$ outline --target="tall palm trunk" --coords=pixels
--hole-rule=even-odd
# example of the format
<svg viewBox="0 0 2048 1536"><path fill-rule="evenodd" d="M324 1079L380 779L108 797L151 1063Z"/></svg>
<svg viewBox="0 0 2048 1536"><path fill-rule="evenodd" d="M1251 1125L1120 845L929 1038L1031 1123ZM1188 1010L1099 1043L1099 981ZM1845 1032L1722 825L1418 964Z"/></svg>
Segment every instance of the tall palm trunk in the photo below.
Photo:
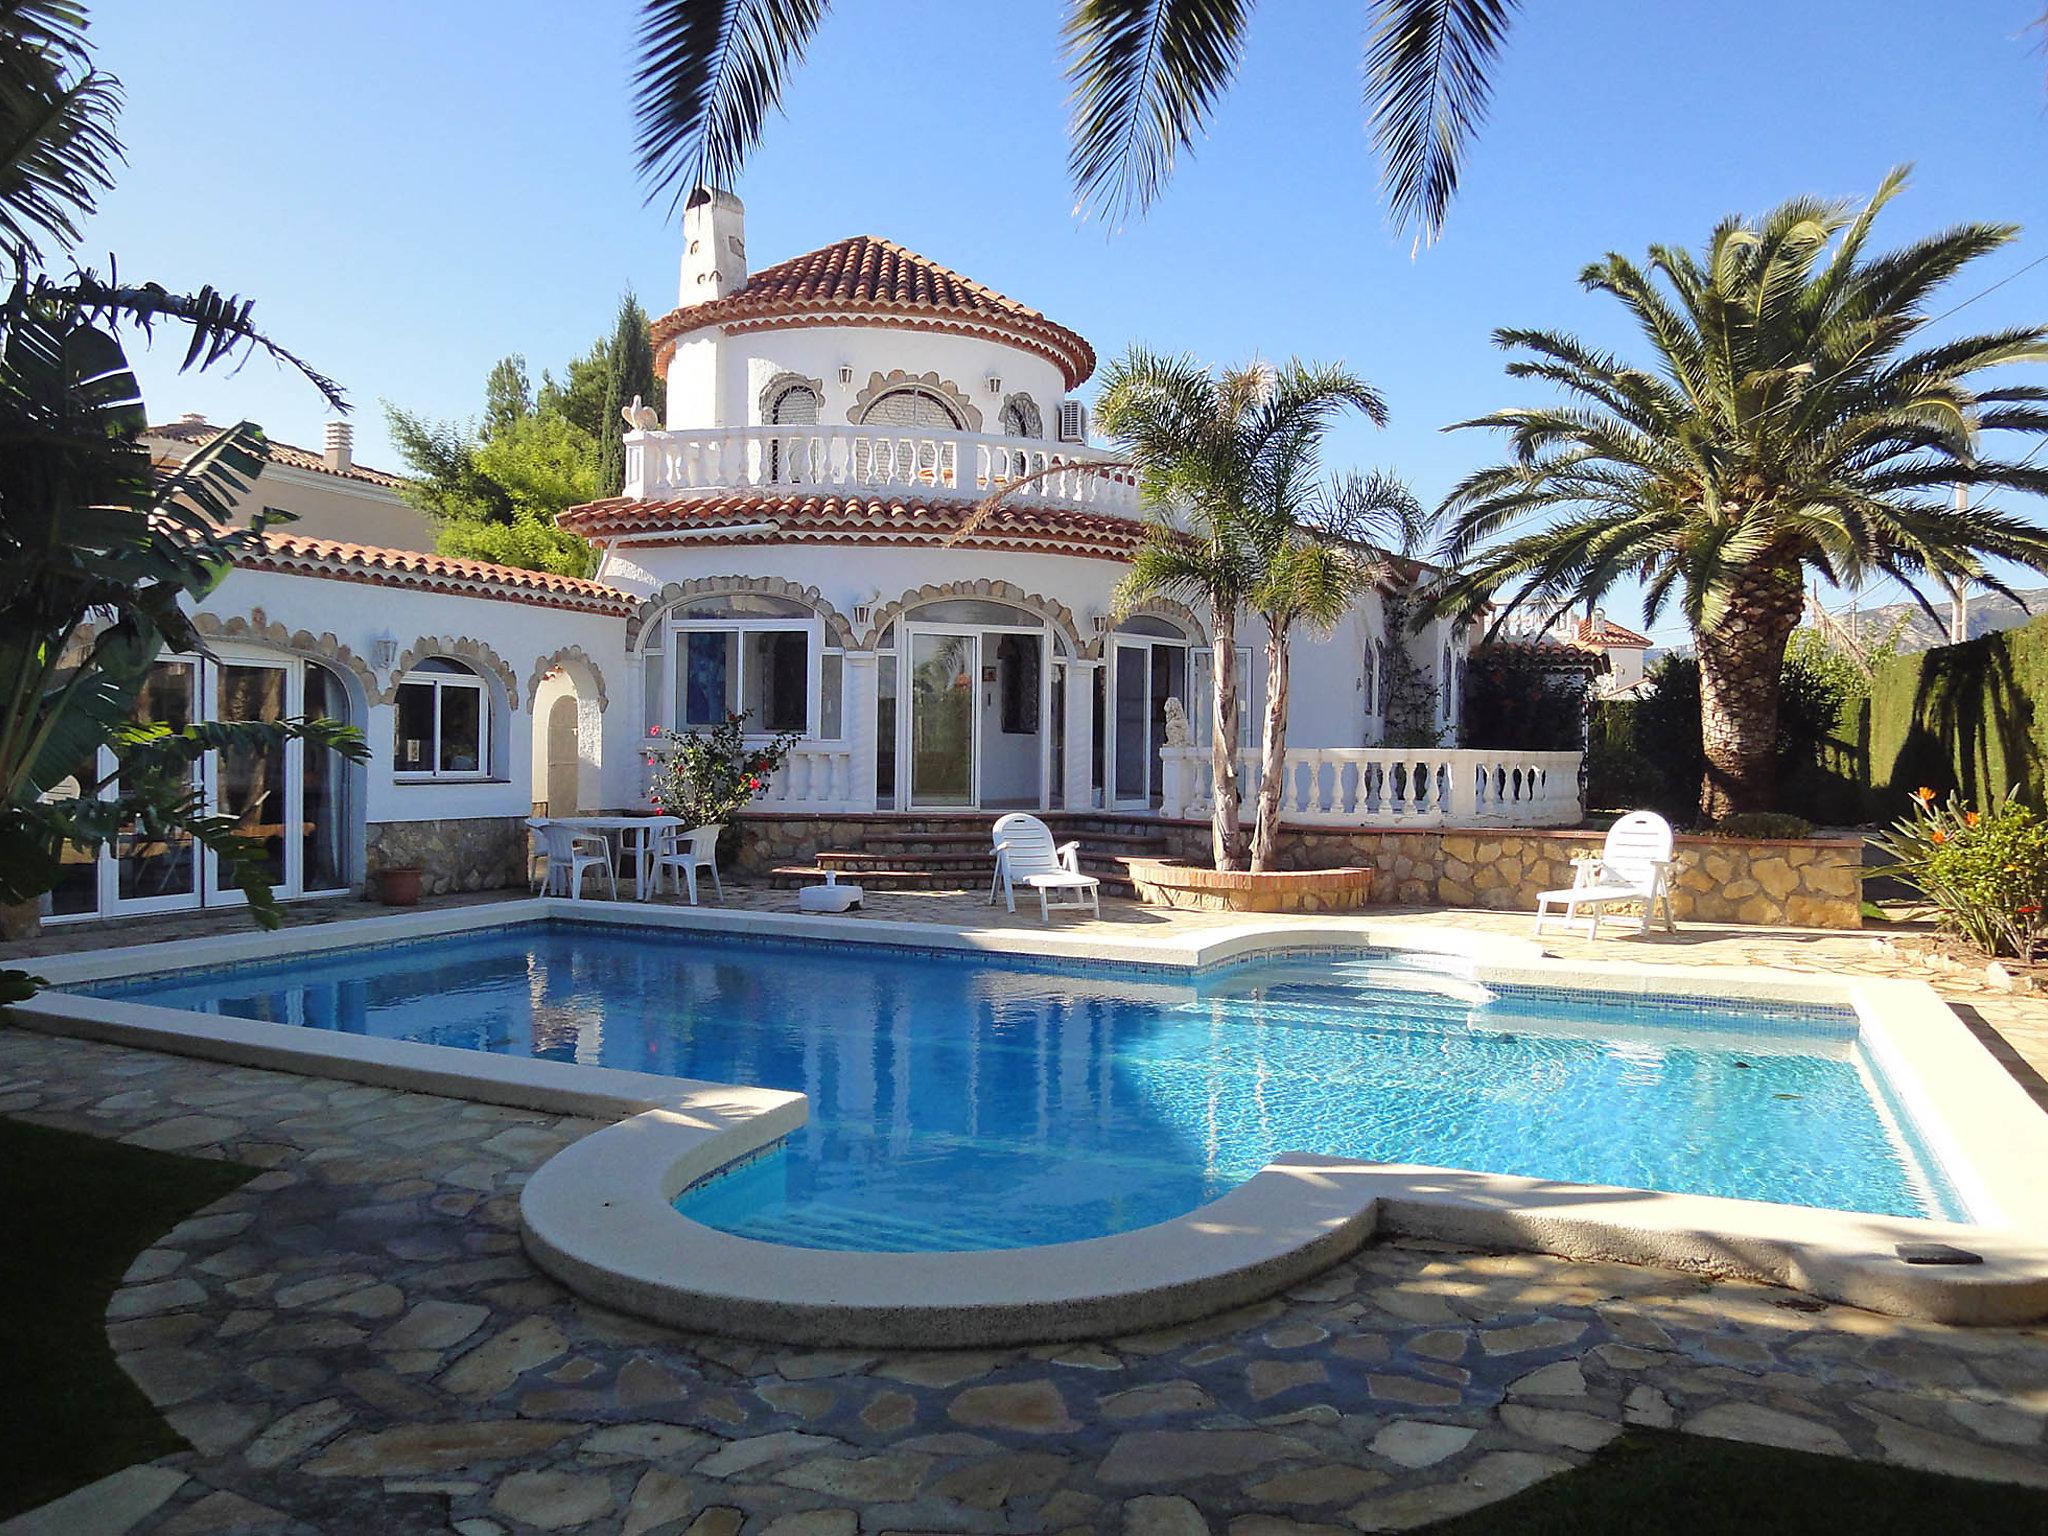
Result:
<svg viewBox="0 0 2048 1536"><path fill-rule="evenodd" d="M1286 731L1289 709L1289 673L1290 653L1286 625L1270 619L1266 646L1267 698L1262 727L1261 776L1251 854L1251 871L1260 873L1274 867L1286 775Z"/></svg>
<svg viewBox="0 0 2048 1536"><path fill-rule="evenodd" d="M1707 765L1701 789L1700 807L1703 821L1714 822L1730 815L1775 810L1778 714L1785 647L1803 612L1803 593L1796 569L1754 568L1737 579L1719 622L1697 635L1700 670L1702 741Z"/></svg>
<svg viewBox="0 0 2048 1536"><path fill-rule="evenodd" d="M1239 685L1235 639L1235 615L1228 603L1213 604L1212 711L1212 775L1213 785L1212 836L1214 868L1221 871L1243 868L1245 852L1239 805L1238 738Z"/></svg>

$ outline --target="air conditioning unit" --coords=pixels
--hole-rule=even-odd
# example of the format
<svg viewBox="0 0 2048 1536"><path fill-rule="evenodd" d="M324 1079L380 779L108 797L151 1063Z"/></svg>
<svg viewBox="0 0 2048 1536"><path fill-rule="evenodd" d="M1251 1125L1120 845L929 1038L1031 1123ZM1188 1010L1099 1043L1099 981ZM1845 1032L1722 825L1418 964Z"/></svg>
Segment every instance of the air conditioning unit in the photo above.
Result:
<svg viewBox="0 0 2048 1536"><path fill-rule="evenodd" d="M1068 399L1060 401L1058 409L1057 430L1058 440L1066 443L1085 444L1087 431L1087 414L1085 405L1081 401Z"/></svg>

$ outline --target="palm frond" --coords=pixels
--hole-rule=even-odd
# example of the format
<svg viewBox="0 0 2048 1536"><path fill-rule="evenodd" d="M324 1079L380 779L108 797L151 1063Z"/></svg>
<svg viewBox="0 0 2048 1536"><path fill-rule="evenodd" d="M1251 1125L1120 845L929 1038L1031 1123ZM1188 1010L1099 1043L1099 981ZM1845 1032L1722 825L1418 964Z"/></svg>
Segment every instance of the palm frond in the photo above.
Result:
<svg viewBox="0 0 2048 1536"><path fill-rule="evenodd" d="M0 5L0 248L35 250L48 238L67 250L78 241L78 221L94 212L99 195L111 187L114 167L123 157L113 129L122 98L118 81L91 68L85 47L85 9L71 0L5 0Z"/></svg>
<svg viewBox="0 0 2048 1536"><path fill-rule="evenodd" d="M1466 144L1485 119L1491 92L1490 75L1520 0L1375 0L1376 23L1365 62L1370 123L1382 164L1382 183L1398 226L1415 226L1418 245L1438 238L1459 180Z"/></svg>
<svg viewBox="0 0 2048 1536"><path fill-rule="evenodd" d="M1113 221L1149 207L1172 174L1179 153L1190 148L1239 67L1249 6L1246 0L1075 0L1064 29L1068 79L1072 85L1069 166L1079 207L1092 207Z"/></svg>
<svg viewBox="0 0 2048 1536"><path fill-rule="evenodd" d="M651 201L667 191L671 210L697 185L732 186L750 152L758 145L767 116L778 107L787 81L801 62L831 0L644 0L640 22L635 97L638 167Z"/></svg>

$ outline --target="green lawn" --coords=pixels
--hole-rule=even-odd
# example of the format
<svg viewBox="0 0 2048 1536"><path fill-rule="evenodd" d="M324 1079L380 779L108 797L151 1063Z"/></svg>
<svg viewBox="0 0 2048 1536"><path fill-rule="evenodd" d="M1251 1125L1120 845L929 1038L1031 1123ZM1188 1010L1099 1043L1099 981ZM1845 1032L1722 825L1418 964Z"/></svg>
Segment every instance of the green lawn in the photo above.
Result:
<svg viewBox="0 0 2048 1536"><path fill-rule="evenodd" d="M242 1185L257 1169L125 1146L108 1140L0 1118L0 1208L6 1224L0 1255L0 1514L2 1520L128 1465L185 1448L118 1366L105 1336L104 1312L111 1294L134 1257L187 1215Z"/></svg>
<svg viewBox="0 0 2048 1536"><path fill-rule="evenodd" d="M1433 1536L1639 1536L1668 1531L1693 1536L1859 1536L2005 1536L2048 1531L2048 1491L1962 1479L1862 1462L1664 1432L1635 1430L1618 1439L1583 1469L1550 1480L1510 1499L1426 1529Z"/></svg>

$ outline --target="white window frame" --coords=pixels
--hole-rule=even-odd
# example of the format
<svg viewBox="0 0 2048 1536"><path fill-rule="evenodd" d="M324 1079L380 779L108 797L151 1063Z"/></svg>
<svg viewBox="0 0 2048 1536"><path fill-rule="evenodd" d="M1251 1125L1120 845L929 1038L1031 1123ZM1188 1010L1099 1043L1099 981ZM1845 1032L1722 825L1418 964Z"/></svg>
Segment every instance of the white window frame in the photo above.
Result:
<svg viewBox="0 0 2048 1536"><path fill-rule="evenodd" d="M80 912L41 912L41 921L49 926L247 905L242 891L223 882L213 851L195 846L195 883L192 891L161 896L123 898L120 894L119 839L98 849L94 863L94 905ZM190 665L194 670L193 720L207 724L218 720L220 669L230 666L261 666L285 673L287 718L305 715L305 683L308 670L318 665L340 680L332 665L286 652L228 646L213 654L165 652L154 663ZM351 883L317 887L306 884L303 840L288 835L285 842L285 879L272 890L279 901L329 898L349 892ZM296 819L303 819L308 744L295 737L285 742L285 805ZM193 765L192 782L209 812L219 810L219 753L211 750ZM352 764L346 798L347 830L353 837L361 789ZM95 752L94 771L100 777L112 775L118 763L112 749L103 745ZM345 870L360 863L360 844L344 858ZM93 798L111 799L117 791L110 781ZM354 716L359 710L343 691L344 712Z"/></svg>
<svg viewBox="0 0 2048 1536"><path fill-rule="evenodd" d="M694 633L737 633L734 695L743 704L746 698L747 634L764 632L801 633L807 637L805 722L801 735L806 740L818 740L823 646L823 620L814 617L808 620L792 618L722 618L668 621L662 659L663 687L660 702L665 728L680 732L709 728L714 722L682 723L677 692L683 636ZM767 740L780 733L761 722L749 721L743 735L749 740Z"/></svg>
<svg viewBox="0 0 2048 1536"><path fill-rule="evenodd" d="M1238 660L1237 670L1239 699L1239 747L1241 751L1257 746L1263 674L1253 670L1253 647L1239 645L1234 647ZM1193 686L1197 663L1205 670L1210 689L1214 686L1214 647L1210 645L1189 645L1190 738L1193 745L1207 750L1212 740L1213 706L1206 689L1198 696Z"/></svg>
<svg viewBox="0 0 2048 1536"><path fill-rule="evenodd" d="M405 784L440 782L478 782L491 780L494 726L491 693L483 678L473 672L423 672L414 670L403 674L392 694L393 722L392 728L393 782ZM441 769L442 690L453 687L478 693L478 768L474 770L445 770ZM427 770L403 769L398 766L399 696L403 687L431 685L434 689L433 724Z"/></svg>

